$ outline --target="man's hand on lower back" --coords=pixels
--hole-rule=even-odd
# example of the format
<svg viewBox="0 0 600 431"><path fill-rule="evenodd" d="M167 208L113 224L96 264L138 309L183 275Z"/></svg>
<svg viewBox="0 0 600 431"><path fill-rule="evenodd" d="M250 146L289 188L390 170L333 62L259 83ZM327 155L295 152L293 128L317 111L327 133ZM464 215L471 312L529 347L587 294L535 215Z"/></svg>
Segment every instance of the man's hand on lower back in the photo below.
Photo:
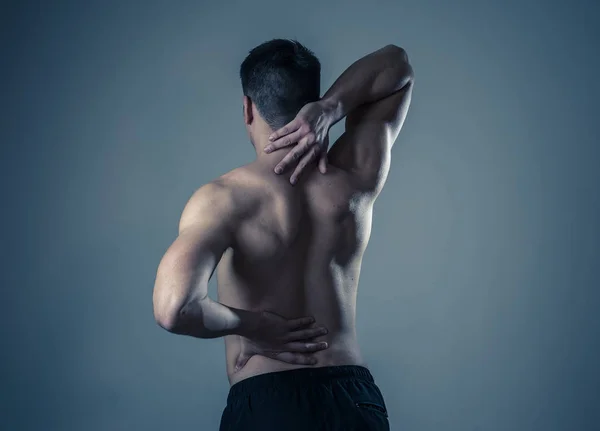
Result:
<svg viewBox="0 0 600 431"><path fill-rule="evenodd" d="M293 164L297 162L297 166L290 179L291 184L295 184L298 178L311 162L319 159L319 169L322 173L326 173L327 159L327 151L329 143L328 134L330 128L333 124L335 107L323 100L319 100L305 105L291 122L273 133L270 137L271 143L265 147L265 152L269 153L278 149L294 145L295 146L274 169L277 174L281 174Z"/></svg>
<svg viewBox="0 0 600 431"><path fill-rule="evenodd" d="M260 355L292 364L313 365L317 362L312 354L328 348L327 342L314 342L314 338L327 334L327 329L322 326L313 326L314 321L313 317L306 317L294 319L287 319L273 312L264 311L255 316L254 321L240 334L241 344L241 350L236 363L235 371L242 369L253 355Z"/></svg>

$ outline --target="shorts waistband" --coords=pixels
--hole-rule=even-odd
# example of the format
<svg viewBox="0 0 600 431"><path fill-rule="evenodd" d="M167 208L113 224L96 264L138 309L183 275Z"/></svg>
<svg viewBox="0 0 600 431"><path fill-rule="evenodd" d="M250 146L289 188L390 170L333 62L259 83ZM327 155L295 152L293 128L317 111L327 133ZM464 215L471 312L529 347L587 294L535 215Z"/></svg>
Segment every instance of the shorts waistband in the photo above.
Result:
<svg viewBox="0 0 600 431"><path fill-rule="evenodd" d="M333 380L351 378L355 378L365 380L374 384L374 379L371 373L366 367L357 365L342 365L340 366L332 366L312 368L302 368L261 374L247 378L231 386L228 397L228 402L238 397L251 394L251 393L265 388L285 386L292 386L322 383Z"/></svg>

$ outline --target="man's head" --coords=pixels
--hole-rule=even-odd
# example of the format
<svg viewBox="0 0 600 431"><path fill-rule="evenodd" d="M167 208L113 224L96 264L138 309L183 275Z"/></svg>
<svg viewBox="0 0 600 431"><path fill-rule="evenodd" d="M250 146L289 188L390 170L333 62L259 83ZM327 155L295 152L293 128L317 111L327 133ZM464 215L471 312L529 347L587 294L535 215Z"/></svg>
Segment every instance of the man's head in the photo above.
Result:
<svg viewBox="0 0 600 431"><path fill-rule="evenodd" d="M244 118L250 137L256 147L255 139L281 127L291 121L305 104L320 99L320 62L312 52L297 41L281 39L275 39L264 43L252 49L241 65L240 74L244 96Z"/></svg>

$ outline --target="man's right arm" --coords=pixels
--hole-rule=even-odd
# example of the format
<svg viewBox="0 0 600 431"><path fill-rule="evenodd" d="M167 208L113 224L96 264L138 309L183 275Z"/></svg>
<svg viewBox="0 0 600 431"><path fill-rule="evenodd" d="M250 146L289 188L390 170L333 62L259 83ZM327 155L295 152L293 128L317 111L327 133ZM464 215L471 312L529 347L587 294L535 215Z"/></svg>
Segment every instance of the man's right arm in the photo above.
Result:
<svg viewBox="0 0 600 431"><path fill-rule="evenodd" d="M406 53L403 49L394 45L388 45L358 60L342 73L320 101L330 113L332 126L346 116L345 131L332 147L328 154L329 163L351 172L357 176L362 187L377 194L382 188L388 173L391 149L405 120L410 103L414 79L413 72Z"/></svg>
<svg viewBox="0 0 600 431"><path fill-rule="evenodd" d="M388 45L354 62L336 81L320 100L306 104L291 122L270 134L271 143L263 149L268 153L292 145L296 146L287 153L274 169L279 175L292 165L297 165L289 180L294 185L299 175L320 155L319 166L321 172L326 173L325 155L333 165L353 173L358 180L360 188L376 196L382 188L388 173L391 149L404 122L411 99L414 77L405 50L394 45ZM327 138L330 127L346 116L346 130L326 155Z"/></svg>

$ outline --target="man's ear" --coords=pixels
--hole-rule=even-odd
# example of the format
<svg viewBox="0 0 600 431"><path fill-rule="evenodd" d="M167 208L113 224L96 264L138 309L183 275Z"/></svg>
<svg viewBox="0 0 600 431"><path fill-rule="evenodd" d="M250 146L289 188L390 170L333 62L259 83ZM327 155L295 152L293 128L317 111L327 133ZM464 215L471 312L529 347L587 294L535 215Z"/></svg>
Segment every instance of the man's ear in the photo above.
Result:
<svg viewBox="0 0 600 431"><path fill-rule="evenodd" d="M252 103L251 99L247 96L243 95L243 110L244 122L246 125L250 125L253 121L252 107Z"/></svg>

